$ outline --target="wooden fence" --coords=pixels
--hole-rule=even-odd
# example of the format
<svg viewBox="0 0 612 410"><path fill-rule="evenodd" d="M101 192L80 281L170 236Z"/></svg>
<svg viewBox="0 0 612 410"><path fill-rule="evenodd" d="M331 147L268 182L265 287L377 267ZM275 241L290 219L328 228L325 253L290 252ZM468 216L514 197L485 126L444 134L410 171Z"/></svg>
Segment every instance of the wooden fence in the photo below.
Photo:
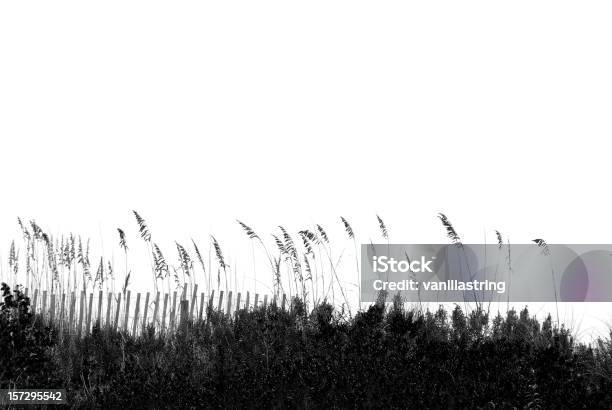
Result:
<svg viewBox="0 0 612 410"><path fill-rule="evenodd" d="M131 290L124 293L106 293L102 291L87 293L83 291L57 294L36 290L29 294L29 289L25 288L25 293L31 300L31 308L45 324L53 322L59 325L60 336L69 334L81 337L90 333L93 326L97 325L127 332L135 336L145 331L148 326L153 326L156 331L167 332L175 330L182 321L205 319L207 312L207 306L214 310L230 315L241 309L251 309L257 307L266 307L269 302L268 295L255 294L252 301L250 292L246 292L245 299L240 292L213 291L209 294L202 293L198 294L198 286L194 284L193 291L188 295L185 289L180 296L175 291L170 294L157 292L144 294L136 293L134 301ZM284 310L287 302L287 296L283 294L280 306ZM270 298L270 304L277 304L276 298Z"/></svg>

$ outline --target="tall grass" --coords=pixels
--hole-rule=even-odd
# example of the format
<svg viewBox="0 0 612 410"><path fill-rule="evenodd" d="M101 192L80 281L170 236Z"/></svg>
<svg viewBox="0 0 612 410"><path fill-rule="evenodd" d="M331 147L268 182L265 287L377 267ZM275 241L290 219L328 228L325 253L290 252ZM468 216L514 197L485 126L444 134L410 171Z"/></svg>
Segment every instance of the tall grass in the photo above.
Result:
<svg viewBox="0 0 612 410"><path fill-rule="evenodd" d="M136 284L146 283L146 274L140 270L135 272L131 264L145 256L150 265L152 286L157 292L160 284L167 292L191 290L197 282L200 289L208 291L226 289L238 285L237 270L228 263L220 241L213 235L209 236L213 255L206 260L195 241L191 240L191 249L176 240L174 244L176 257L168 259L171 252L164 251L159 243L155 242L148 223L138 211L133 210L132 214L136 222L133 229L122 227L116 228L117 238L115 245L122 256L118 267L104 254L93 257L89 239L73 233L55 236L44 229L33 220L26 224L18 217L18 224L22 234L22 244L15 240L11 242L8 251L7 270L2 269L2 279L14 285L22 284L27 288L58 292L92 292L97 288L113 291L118 288L125 298L126 292ZM290 298L298 297L313 306L329 299L335 303L337 293L340 297L347 310L351 310L349 298L337 271L342 255L336 259L328 233L319 223L312 229L298 230L295 234L283 226L278 226L278 232L270 235L271 240L267 241L244 222L237 221L249 240L261 250L267 261L270 276L261 282L271 284L274 297L278 299L283 293L288 293ZM359 271L357 241L348 222L342 217L343 227L354 242L356 267ZM128 244L137 242L129 237L135 237L144 244L144 256L141 247ZM233 273L233 285L229 282Z"/></svg>
<svg viewBox="0 0 612 410"><path fill-rule="evenodd" d="M550 266L552 281L552 285L554 293L555 299L555 303L557 318L557 324L559 324L559 318L558 301L556 281L554 269L552 263L551 253L550 249L548 245L544 239L534 239L533 242L536 243L539 248L541 248L543 256L547 257Z"/></svg>
<svg viewBox="0 0 612 410"><path fill-rule="evenodd" d="M117 239L110 255L118 248L121 258L117 266L113 265L113 259L92 249L89 239L72 232L55 235L47 231L33 220L26 223L20 218L16 219L22 238L10 242L5 268L1 270L3 280L14 285L21 284L28 288L56 292L92 292L96 289L119 290L125 299L127 291L148 281L146 270L134 269L135 261L146 259L150 262L151 282L155 291L162 289L169 294L193 291L195 284L202 292L238 290L236 286L240 285L239 272L234 262L230 265L221 242L214 234L208 237L209 252L206 256L193 238L188 245L181 241L174 241L173 249L164 249L160 243L154 240L150 226L140 212L132 210L136 225L116 228ZM292 230L282 224L268 235L261 235L245 222L237 220L237 228L244 233L251 246L253 263L258 256L267 275L257 277L253 268L255 283L268 287L276 300L286 293L290 299L297 297L312 307L325 302L344 307L351 314L362 309L359 250L357 233L346 217L341 216L338 224L328 229L316 223L301 229ZM447 216L440 212L437 216L450 242L463 250L461 237ZM506 253L506 265L500 268L512 272L510 241L503 239L500 231L494 231L499 251ZM379 235L390 246L390 228L378 213L376 219ZM346 257L346 240L351 242L354 261ZM474 274L469 264L469 260L465 254L463 258L472 279ZM545 241L538 240L537 245L546 250ZM332 241L337 234L346 239ZM475 294L476 307L482 305ZM552 285L556 287L554 272ZM507 310L511 306L508 297ZM559 319L557 306L557 324Z"/></svg>

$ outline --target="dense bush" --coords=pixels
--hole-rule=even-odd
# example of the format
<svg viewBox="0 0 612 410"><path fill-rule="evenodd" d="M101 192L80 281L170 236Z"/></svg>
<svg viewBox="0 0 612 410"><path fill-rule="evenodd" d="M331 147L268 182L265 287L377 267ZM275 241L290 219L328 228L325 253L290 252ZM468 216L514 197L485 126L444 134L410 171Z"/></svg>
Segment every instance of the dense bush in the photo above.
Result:
<svg viewBox="0 0 612 410"><path fill-rule="evenodd" d="M59 381L37 379L38 387L51 383L69 389L69 402L80 407L166 408L171 407L222 408L250 407L283 408L409 407L428 408L607 408L612 398L612 350L610 341L601 341L592 347L574 343L569 331L554 327L550 317L540 323L525 310L490 319L485 311L477 309L466 314L457 306L452 312L407 310L396 299L388 309L382 304L375 305L351 319L342 318L329 304L322 304L309 314L298 300L288 312L275 307L239 312L231 319L217 312L209 312L208 321L185 325L172 335L156 335L151 328L141 337L135 339L123 333L97 328L84 339L55 340L50 329L34 330L26 308L22 308L24 332L39 335L30 341L23 340L14 345L15 358L27 361L28 351L36 352L42 367L51 362ZM9 319L14 313L3 314L2 337L5 342L6 326L18 326ZM9 309L19 309L19 303L11 300Z"/></svg>
<svg viewBox="0 0 612 410"><path fill-rule="evenodd" d="M43 327L40 321L35 318L30 311L30 300L18 289L13 291L3 282L0 289L2 299L0 303L0 388L7 388L17 386L21 388L37 387L52 384L56 381L53 369L54 364L48 350L54 345L54 333L51 329Z"/></svg>

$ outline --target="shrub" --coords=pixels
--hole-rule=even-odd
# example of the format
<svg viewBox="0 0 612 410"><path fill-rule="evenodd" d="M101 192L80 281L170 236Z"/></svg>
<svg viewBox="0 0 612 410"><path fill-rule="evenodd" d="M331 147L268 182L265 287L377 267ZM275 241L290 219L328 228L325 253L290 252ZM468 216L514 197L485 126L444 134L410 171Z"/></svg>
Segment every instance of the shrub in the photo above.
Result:
<svg viewBox="0 0 612 410"><path fill-rule="evenodd" d="M390 407L527 408L606 407L612 397L612 343L602 340L595 346L576 345L567 329L554 327L550 318L540 323L525 309L518 314L513 310L490 321L487 312L477 309L466 314L457 306L449 315L443 308L434 311L406 310L397 298L389 309L381 302L349 319L335 312L333 306L323 303L307 315L303 304L293 302L294 310L285 311L276 306L240 311L231 316L210 310L205 321L185 324L172 334L156 334L151 328L138 338L107 328L97 328L81 340L70 338L60 341L52 337L54 331L37 326L27 308L19 308L19 299L27 307L27 300L16 292L14 297L5 302L2 320L18 317L23 338L15 344L21 367L12 369L11 374L24 373L23 367L34 368L28 357L34 351L39 372L28 371L30 375L47 375L55 373L69 392L69 402L79 407L182 408L294 407L305 408L340 407ZM3 323L3 342L7 328Z"/></svg>
<svg viewBox="0 0 612 410"><path fill-rule="evenodd" d="M0 388L16 387L20 388L53 386L56 381L51 359L47 353L47 349L55 344L54 332L50 328L46 328L34 316L30 310L30 301L18 287L12 292L8 284L2 283L0 289L2 297L0 304Z"/></svg>

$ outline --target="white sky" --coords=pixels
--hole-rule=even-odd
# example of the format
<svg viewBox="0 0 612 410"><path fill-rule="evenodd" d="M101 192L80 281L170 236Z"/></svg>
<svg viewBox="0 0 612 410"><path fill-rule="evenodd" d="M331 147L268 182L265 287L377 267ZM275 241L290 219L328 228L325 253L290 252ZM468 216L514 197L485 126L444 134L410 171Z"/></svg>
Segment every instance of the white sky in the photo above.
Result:
<svg viewBox="0 0 612 410"><path fill-rule="evenodd" d="M171 2L167 1L41 2L3 2L0 6L0 173L3 177L0 207L0 246L4 261L11 238L18 237L15 217L33 218L51 232L80 232L111 246L117 225L135 231L130 209L138 209L150 224L154 237L167 246L193 237L204 241L213 232L232 255L232 249L249 246L233 220L239 217L265 234L281 223L296 231L315 221L341 233L338 215L348 217L363 240L377 236L376 212L388 222L392 241L421 243L446 241L435 215L445 211L467 242L482 242L484 233L499 229L516 243L542 237L553 243L610 243L609 212L611 204L609 145L612 105L612 4L604 1L580 2L558 1L381 2L347 1Z"/></svg>

